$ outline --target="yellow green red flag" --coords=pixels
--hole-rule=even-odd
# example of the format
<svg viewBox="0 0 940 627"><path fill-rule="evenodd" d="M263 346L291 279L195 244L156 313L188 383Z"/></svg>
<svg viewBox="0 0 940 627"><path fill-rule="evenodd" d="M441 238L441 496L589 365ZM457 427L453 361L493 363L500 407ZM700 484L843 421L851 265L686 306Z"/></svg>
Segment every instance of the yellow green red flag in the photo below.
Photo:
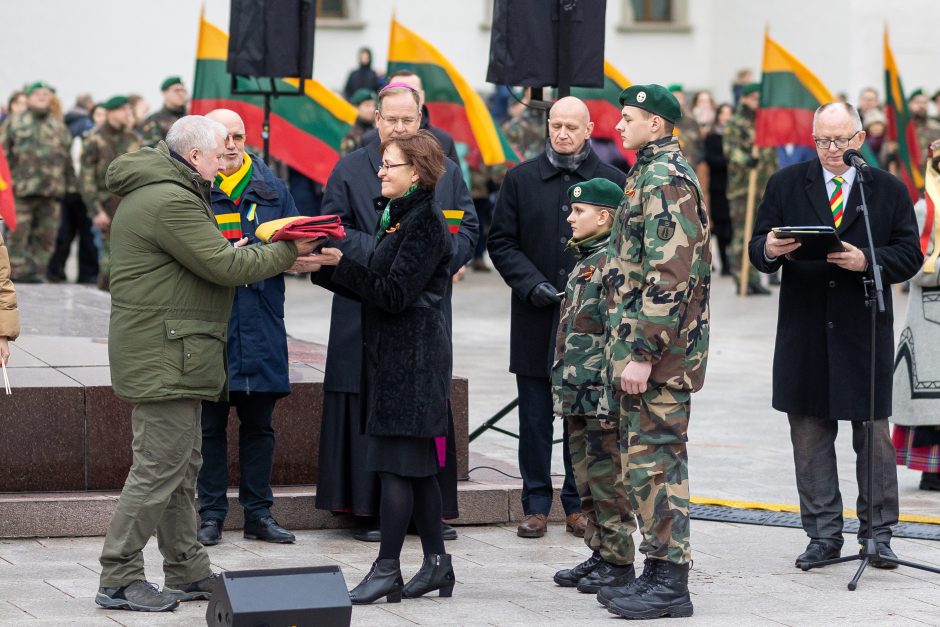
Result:
<svg viewBox="0 0 940 627"><path fill-rule="evenodd" d="M632 163L635 159L635 151L628 151L622 147L622 140L615 126L620 122L622 109L619 99L621 92L632 84L609 60L604 59L604 86L600 88L586 88L572 87L571 95L579 98L587 105L594 128L592 132L592 137L606 138L613 141L623 155Z"/></svg>
<svg viewBox="0 0 940 627"><path fill-rule="evenodd" d="M917 202L920 196L920 191L924 186L924 180L920 169L922 161L916 131L907 104L907 100L894 56L890 46L887 28L884 33L884 65L886 98L885 111L887 122L886 134L889 141L897 143L900 166L898 174L908 189L912 202Z"/></svg>
<svg viewBox="0 0 940 627"><path fill-rule="evenodd" d="M12 181L7 160L2 147L0 147L0 218L7 226L12 231L16 229L16 220L15 203L12 185Z"/></svg>

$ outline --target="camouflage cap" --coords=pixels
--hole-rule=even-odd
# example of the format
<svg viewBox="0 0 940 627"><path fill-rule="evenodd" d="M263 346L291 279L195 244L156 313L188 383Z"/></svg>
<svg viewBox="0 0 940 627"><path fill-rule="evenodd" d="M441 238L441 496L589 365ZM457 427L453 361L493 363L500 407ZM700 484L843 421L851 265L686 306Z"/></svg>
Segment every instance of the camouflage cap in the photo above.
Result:
<svg viewBox="0 0 940 627"><path fill-rule="evenodd" d="M742 95L748 95L755 92L759 92L761 88L761 83L757 82L752 82L743 85L741 91Z"/></svg>
<svg viewBox="0 0 940 627"><path fill-rule="evenodd" d="M116 95L101 103L101 106L105 109L109 111L115 110L125 105L129 104L129 100L126 96L120 95Z"/></svg>
<svg viewBox="0 0 940 627"><path fill-rule="evenodd" d="M655 84L648 85L633 85L623 90L619 98L621 105L637 107L659 116L672 123L678 122L682 116L680 106L675 96L665 87Z"/></svg>
<svg viewBox="0 0 940 627"><path fill-rule="evenodd" d="M43 88L55 93L56 90L49 84L44 81L40 80L29 84L25 87L24 91L27 96L37 89Z"/></svg>
<svg viewBox="0 0 940 627"><path fill-rule="evenodd" d="M349 101L352 105L357 106L363 102L370 99L375 100L375 93L368 89L364 88L360 88L355 91L352 95Z"/></svg>
<svg viewBox="0 0 940 627"><path fill-rule="evenodd" d="M584 203L612 209L617 209L623 197L624 191L619 185L605 178L595 178L588 181L572 185L567 192L569 201L573 203Z"/></svg>
<svg viewBox="0 0 940 627"><path fill-rule="evenodd" d="M176 76L172 76L167 78L162 82L160 87L161 91L166 91L171 87L177 84L183 85L182 77Z"/></svg>

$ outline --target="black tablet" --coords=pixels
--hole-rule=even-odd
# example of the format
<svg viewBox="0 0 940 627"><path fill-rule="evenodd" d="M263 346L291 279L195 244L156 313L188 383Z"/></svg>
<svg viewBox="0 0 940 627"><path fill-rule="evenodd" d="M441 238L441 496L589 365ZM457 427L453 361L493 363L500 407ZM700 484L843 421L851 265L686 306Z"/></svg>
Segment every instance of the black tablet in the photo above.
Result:
<svg viewBox="0 0 940 627"><path fill-rule="evenodd" d="M787 255L788 259L797 261L812 260L825 260L828 253L835 252L843 252L845 249L834 227L828 226L789 226L785 227L776 227L772 229L777 238L795 238L802 244L799 248Z"/></svg>

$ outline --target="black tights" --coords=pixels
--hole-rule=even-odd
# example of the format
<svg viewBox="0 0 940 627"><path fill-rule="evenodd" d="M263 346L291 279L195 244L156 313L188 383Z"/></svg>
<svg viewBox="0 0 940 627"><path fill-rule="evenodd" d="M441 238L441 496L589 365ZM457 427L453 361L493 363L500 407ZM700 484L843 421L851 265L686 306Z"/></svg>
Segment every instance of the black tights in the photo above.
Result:
<svg viewBox="0 0 940 627"><path fill-rule="evenodd" d="M381 483L380 516L381 542L378 559L399 559L409 523L413 516L425 555L445 553L441 527L442 505L440 490L435 476L421 477L407 477L385 472L378 472Z"/></svg>

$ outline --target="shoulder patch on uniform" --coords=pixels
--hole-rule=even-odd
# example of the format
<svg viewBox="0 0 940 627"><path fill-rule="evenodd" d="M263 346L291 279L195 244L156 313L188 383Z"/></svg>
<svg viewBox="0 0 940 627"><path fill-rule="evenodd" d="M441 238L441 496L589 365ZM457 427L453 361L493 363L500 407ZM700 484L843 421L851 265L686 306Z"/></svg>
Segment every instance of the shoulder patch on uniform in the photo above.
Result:
<svg viewBox="0 0 940 627"><path fill-rule="evenodd" d="M664 241L670 240L673 236L675 232L676 224L673 220L667 219L660 219L658 223L657 232L658 237Z"/></svg>

